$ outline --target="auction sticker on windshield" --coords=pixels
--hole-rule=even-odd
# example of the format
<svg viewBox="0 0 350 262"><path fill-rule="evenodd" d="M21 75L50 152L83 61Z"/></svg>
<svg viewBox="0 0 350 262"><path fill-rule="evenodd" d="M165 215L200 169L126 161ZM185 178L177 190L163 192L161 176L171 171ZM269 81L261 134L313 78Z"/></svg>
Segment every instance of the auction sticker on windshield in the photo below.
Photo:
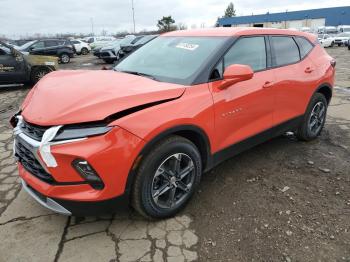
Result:
<svg viewBox="0 0 350 262"><path fill-rule="evenodd" d="M180 48L192 51L199 47L199 45L195 44L184 43L180 43L176 45L176 48Z"/></svg>

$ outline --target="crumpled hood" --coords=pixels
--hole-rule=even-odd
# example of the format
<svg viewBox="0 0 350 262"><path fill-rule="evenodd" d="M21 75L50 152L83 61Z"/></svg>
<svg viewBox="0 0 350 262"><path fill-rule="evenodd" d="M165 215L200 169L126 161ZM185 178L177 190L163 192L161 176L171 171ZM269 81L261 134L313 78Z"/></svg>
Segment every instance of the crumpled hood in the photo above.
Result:
<svg viewBox="0 0 350 262"><path fill-rule="evenodd" d="M22 105L22 115L26 121L37 125L46 126L58 125L78 123L102 120L110 115L130 108L164 100L179 98L185 92L185 86L174 84L155 81L149 78L108 70L90 71L76 70L72 71L64 70L50 73L41 80L38 83L27 96Z"/></svg>

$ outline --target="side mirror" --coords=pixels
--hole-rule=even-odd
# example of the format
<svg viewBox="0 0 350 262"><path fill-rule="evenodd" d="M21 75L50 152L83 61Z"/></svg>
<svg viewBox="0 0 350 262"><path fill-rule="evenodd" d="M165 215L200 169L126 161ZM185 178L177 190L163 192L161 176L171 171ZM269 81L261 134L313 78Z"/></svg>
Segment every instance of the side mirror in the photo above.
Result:
<svg viewBox="0 0 350 262"><path fill-rule="evenodd" d="M224 89L236 83L252 79L254 73L251 67L247 65L235 64L228 66L225 70L223 76L224 82L220 89Z"/></svg>

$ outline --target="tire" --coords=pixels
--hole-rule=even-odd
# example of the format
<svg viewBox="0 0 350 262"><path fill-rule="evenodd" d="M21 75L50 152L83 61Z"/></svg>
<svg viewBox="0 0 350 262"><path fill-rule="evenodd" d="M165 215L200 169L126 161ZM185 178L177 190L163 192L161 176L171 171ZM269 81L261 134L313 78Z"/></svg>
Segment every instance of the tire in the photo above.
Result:
<svg viewBox="0 0 350 262"><path fill-rule="evenodd" d="M335 46L334 45L334 42L331 42L330 48L331 47Z"/></svg>
<svg viewBox="0 0 350 262"><path fill-rule="evenodd" d="M159 219L172 217L185 207L195 191L200 182L202 171L202 165L200 153L195 145L191 141L179 136L171 136L158 143L149 153L144 156L138 169L137 170L131 193L131 205L141 215L149 219Z"/></svg>
<svg viewBox="0 0 350 262"><path fill-rule="evenodd" d="M61 63L66 64L70 62L70 58L68 54L66 53L62 53L61 55L60 53L59 59Z"/></svg>
<svg viewBox="0 0 350 262"><path fill-rule="evenodd" d="M109 64L113 64L114 62L114 60L112 59L103 59L105 63Z"/></svg>
<svg viewBox="0 0 350 262"><path fill-rule="evenodd" d="M52 71L48 68L44 67L40 67L32 69L31 74L31 83L34 85L44 76L48 73Z"/></svg>
<svg viewBox="0 0 350 262"><path fill-rule="evenodd" d="M348 46L348 50L350 50L350 43Z"/></svg>
<svg viewBox="0 0 350 262"><path fill-rule="evenodd" d="M305 114L302 122L297 131L296 135L299 140L306 141L310 141L318 137L321 133L324 126L326 120L327 108L328 106L327 101L324 95L320 93L315 93L312 97L310 101Z"/></svg>
<svg viewBox="0 0 350 262"><path fill-rule="evenodd" d="M84 48L81 49L81 53L82 55L86 55L90 52L89 51L88 49L84 47Z"/></svg>
<svg viewBox="0 0 350 262"><path fill-rule="evenodd" d="M339 47L343 44L338 43L338 47Z"/></svg>

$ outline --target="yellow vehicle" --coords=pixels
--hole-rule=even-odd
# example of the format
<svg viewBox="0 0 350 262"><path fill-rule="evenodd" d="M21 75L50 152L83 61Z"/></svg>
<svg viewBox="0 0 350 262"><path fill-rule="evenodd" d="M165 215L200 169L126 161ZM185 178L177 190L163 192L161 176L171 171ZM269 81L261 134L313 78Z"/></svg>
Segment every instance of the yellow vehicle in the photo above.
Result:
<svg viewBox="0 0 350 262"><path fill-rule="evenodd" d="M0 41L0 85L18 85L28 83L34 84L40 80L43 76L49 73L58 69L58 58L49 56L29 55L22 54L22 53L10 46Z"/></svg>

